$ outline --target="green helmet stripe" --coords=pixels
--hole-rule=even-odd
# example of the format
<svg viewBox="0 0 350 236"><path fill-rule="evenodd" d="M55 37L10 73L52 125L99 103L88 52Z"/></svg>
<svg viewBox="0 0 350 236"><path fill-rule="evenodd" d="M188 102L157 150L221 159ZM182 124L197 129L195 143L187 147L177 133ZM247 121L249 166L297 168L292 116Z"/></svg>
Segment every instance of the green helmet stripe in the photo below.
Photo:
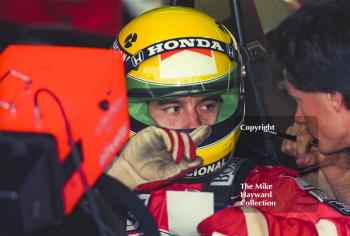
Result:
<svg viewBox="0 0 350 236"><path fill-rule="evenodd" d="M129 76L127 77L128 94L129 100L133 102L140 101L157 100L161 100L173 98L183 96L191 96L203 94L213 95L214 94L221 94L227 92L234 94L240 94L240 77L237 76L237 70L231 70L230 73L225 74L225 75L215 79L215 82L210 81L206 83L202 82L190 85L184 84L179 85L175 86L170 86L166 84L161 85L152 83L145 83L144 81L136 80Z"/></svg>

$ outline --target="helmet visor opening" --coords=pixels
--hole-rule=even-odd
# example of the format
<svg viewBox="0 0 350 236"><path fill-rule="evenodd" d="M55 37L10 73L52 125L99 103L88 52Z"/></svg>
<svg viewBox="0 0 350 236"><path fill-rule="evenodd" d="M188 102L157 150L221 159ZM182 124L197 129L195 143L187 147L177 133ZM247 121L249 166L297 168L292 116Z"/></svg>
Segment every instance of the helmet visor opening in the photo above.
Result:
<svg viewBox="0 0 350 236"><path fill-rule="evenodd" d="M219 96L219 110L218 114L216 118L215 124L223 121L230 117L233 113L237 110L238 104L241 98L241 95L234 93L225 93L221 94L213 93L197 94L193 96L203 96L208 97ZM156 121L152 118L149 112L149 101L138 102L134 101L129 101L129 113L131 117L140 122L146 125L157 125ZM169 98L161 100L162 101L173 100L180 97L167 97ZM155 101L160 101L159 99Z"/></svg>

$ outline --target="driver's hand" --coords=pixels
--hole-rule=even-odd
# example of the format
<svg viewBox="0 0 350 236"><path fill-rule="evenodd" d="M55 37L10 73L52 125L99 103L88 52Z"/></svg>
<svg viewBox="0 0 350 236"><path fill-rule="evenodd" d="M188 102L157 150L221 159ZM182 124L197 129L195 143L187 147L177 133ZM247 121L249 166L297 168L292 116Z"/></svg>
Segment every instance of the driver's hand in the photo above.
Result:
<svg viewBox="0 0 350 236"><path fill-rule="evenodd" d="M161 186L179 177L183 176L195 167L199 166L202 162L202 159L196 155L196 147L209 136L211 131L210 126L206 125L202 125L189 134L169 129L151 126L139 132L134 136L130 140L125 147L121 154L113 164L107 173L120 181L130 188L138 190L150 190Z"/></svg>

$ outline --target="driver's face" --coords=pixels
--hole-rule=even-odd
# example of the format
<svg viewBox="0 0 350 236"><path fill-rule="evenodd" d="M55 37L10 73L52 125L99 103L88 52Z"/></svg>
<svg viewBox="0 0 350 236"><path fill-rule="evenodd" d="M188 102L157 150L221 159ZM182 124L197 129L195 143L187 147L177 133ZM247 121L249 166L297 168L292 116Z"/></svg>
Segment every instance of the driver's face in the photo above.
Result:
<svg viewBox="0 0 350 236"><path fill-rule="evenodd" d="M186 96L188 97L184 97L171 100L161 101L153 101L149 102L149 111L151 116L156 122L160 126L165 127L171 129L189 129L196 128L203 124L213 125L215 123L219 110L220 100L220 96L210 97L206 97L202 96L196 97Z"/></svg>

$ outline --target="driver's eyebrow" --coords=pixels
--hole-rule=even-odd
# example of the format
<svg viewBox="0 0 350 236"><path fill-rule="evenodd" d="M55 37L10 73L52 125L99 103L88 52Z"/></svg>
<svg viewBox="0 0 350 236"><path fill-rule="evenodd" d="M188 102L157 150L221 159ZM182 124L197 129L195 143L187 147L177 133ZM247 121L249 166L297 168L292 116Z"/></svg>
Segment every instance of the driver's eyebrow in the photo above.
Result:
<svg viewBox="0 0 350 236"><path fill-rule="evenodd" d="M174 99L172 100L166 100L156 101L157 105L161 105L159 106L163 105L172 104L177 104L179 105L183 103L181 100L178 100Z"/></svg>
<svg viewBox="0 0 350 236"><path fill-rule="evenodd" d="M160 106L170 104L175 104L179 105L183 104L183 101L180 99L172 99L170 100L164 100L156 101L157 105ZM214 96L210 96L202 97L203 98L199 101L201 102L208 101L208 100L212 100L222 102L222 98L218 95L212 95Z"/></svg>
<svg viewBox="0 0 350 236"><path fill-rule="evenodd" d="M208 101L208 100L212 100L222 102L222 98L218 95L213 95L215 96L211 96L203 97L203 99L201 99L201 102Z"/></svg>

